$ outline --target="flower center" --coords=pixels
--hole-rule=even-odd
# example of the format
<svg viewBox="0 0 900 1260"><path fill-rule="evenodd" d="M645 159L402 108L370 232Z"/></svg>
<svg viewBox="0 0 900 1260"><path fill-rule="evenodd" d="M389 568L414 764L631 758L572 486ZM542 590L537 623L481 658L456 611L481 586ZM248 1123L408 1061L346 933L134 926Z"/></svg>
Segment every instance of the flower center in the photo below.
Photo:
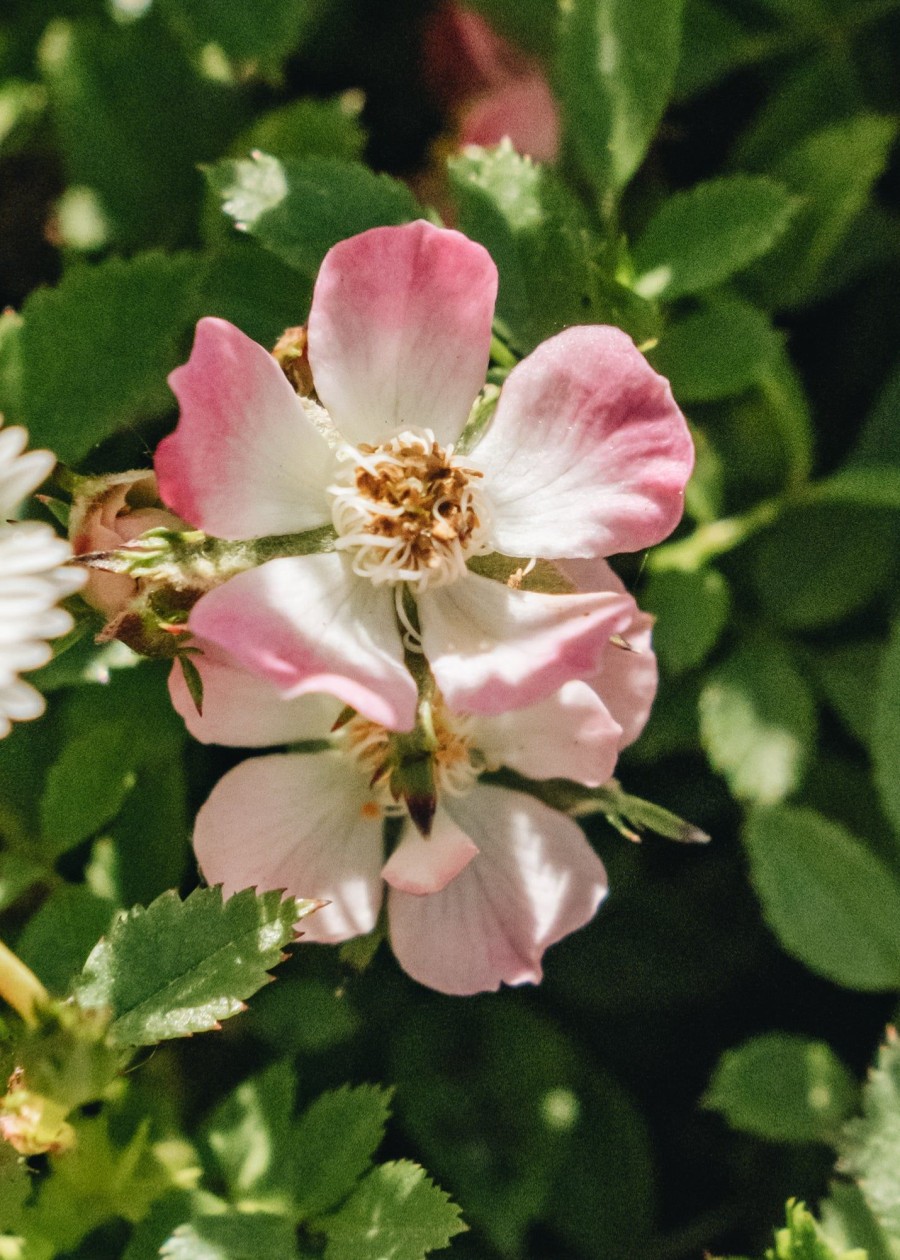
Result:
<svg viewBox="0 0 900 1260"><path fill-rule="evenodd" d="M338 728L334 735L336 744L353 759L367 778L375 800L385 813L398 814L405 812L402 802L404 775L407 759L431 758L436 791L455 796L466 795L485 768L484 759L473 744L473 719L449 714L439 696L430 703L422 706L420 726L408 735L394 733L358 714Z"/></svg>
<svg viewBox="0 0 900 1260"><path fill-rule="evenodd" d="M463 575L467 557L487 552L487 512L484 494L477 482L482 473L454 462L452 447L440 448L430 430L409 429L380 446L345 447L338 456L344 462L328 492L332 495L332 518L338 535L337 548L353 552L353 571L377 584L407 582L421 589L448 583Z"/></svg>

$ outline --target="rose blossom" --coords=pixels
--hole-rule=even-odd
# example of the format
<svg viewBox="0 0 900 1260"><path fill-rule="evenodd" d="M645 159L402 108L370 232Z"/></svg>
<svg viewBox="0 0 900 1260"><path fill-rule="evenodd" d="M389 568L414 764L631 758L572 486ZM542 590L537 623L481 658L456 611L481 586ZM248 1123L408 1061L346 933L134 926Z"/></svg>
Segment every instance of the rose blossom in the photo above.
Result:
<svg viewBox="0 0 900 1260"><path fill-rule="evenodd" d="M560 141L560 115L542 64L499 35L479 13L456 3L443 3L431 16L424 31L425 79L443 105L456 113L459 144L495 145L508 136L516 151L542 162L553 162L558 158Z"/></svg>
<svg viewBox="0 0 900 1260"><path fill-rule="evenodd" d="M23 427L11 427L0 430L0 739L10 733L11 722L38 718L45 709L44 698L18 675L48 663L53 653L47 641L65 634L74 624L69 613L57 606L61 600L82 586L84 575L80 570L64 566L71 553L67 544L46 523L12 520L24 499L48 476L56 461L52 452L41 450L24 451L29 437Z"/></svg>
<svg viewBox="0 0 900 1260"><path fill-rule="evenodd" d="M572 679L594 675L610 640L630 623L629 600L614 590L553 594L521 590L472 570L471 563L494 552L520 558L591 559L648 546L665 537L679 520L693 453L690 436L666 381L654 372L624 332L604 326L571 327L540 346L508 375L490 426L469 451L455 449L487 370L497 273L485 249L458 233L419 223L373 230L336 245L322 262L308 323L308 359L318 400L297 396L272 356L222 319L201 320L190 360L169 378L182 408L177 430L160 444L155 461L161 497L182 519L211 535L236 540L333 529L332 549L318 554L285 554L235 576L199 599L188 625L200 639L217 643L247 669L271 680L286 697L326 690L371 720L397 731L412 728L418 688L405 663L405 647L422 653L450 709L487 716L535 704Z"/></svg>

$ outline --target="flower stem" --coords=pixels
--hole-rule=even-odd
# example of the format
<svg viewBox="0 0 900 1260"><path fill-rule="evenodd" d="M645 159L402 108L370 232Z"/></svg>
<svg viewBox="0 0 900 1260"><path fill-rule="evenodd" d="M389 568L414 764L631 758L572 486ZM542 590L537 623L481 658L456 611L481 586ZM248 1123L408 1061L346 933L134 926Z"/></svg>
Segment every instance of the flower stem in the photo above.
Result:
<svg viewBox="0 0 900 1260"><path fill-rule="evenodd" d="M701 526L688 537L660 547L651 553L648 560L649 567L655 571L668 570L696 571L708 561L731 550L773 522L785 508L784 499L763 500L743 515L718 520Z"/></svg>
<svg viewBox="0 0 900 1260"><path fill-rule="evenodd" d="M32 1026L36 1025L35 1006L49 1001L49 995L42 984L34 974L7 946L0 942L0 996L17 1011L25 1023Z"/></svg>

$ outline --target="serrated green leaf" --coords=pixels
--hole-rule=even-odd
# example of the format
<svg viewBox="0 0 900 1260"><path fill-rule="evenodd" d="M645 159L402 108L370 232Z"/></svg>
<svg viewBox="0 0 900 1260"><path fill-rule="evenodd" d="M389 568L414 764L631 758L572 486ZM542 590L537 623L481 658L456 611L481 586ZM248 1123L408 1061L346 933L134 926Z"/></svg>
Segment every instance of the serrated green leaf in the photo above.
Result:
<svg viewBox="0 0 900 1260"><path fill-rule="evenodd" d="M230 1200L242 1207L242 1201L253 1200L253 1210L286 1211L291 1200L287 1190L290 1182L289 1161L291 1147L290 1134L297 1085L293 1064L282 1060L241 1084L219 1104L203 1128L203 1141L216 1168L227 1186Z"/></svg>
<svg viewBox="0 0 900 1260"><path fill-rule="evenodd" d="M605 195L624 186L640 164L665 109L673 87L681 40L682 0L648 0L638 5L629 0L573 0L563 15L556 79L569 139L592 183Z"/></svg>
<svg viewBox="0 0 900 1260"><path fill-rule="evenodd" d="M50 768L41 800L41 826L44 849L50 858L55 858L94 834L117 814L136 781L136 767L133 756L134 746L128 725L122 721L88 730L64 745L59 757Z"/></svg>
<svg viewBox="0 0 900 1260"><path fill-rule="evenodd" d="M884 655L875 697L875 710L871 741L871 749L874 765L875 779L884 809L900 836L900 777L897 770L900 765L900 619L894 627L889 645Z"/></svg>
<svg viewBox="0 0 900 1260"><path fill-rule="evenodd" d="M654 317L650 308L631 294L632 312L610 279L602 277L600 265L601 244L591 233L585 212L554 171L516 153L507 139L494 149L470 147L447 163L461 230L485 246L497 264L500 278L497 312L519 349L525 352L572 323L613 322L632 330L635 317L647 323Z"/></svg>
<svg viewBox="0 0 900 1260"><path fill-rule="evenodd" d="M885 1044L880 1048L876 1063L863 1090L863 1116L849 1122L845 1129L840 1148L840 1169L856 1179L873 1214L894 1242L900 1242L900 1043L895 1030L889 1029Z"/></svg>
<svg viewBox="0 0 900 1260"><path fill-rule="evenodd" d="M37 289L24 305L20 344L22 360L22 415L35 445L46 444L66 463L79 463L98 442L140 420L162 415L174 405L164 378L182 359L187 332L199 314L198 284L203 272L195 257L147 253L126 261L113 259L95 266L81 266L70 271L55 289Z"/></svg>
<svg viewBox="0 0 900 1260"><path fill-rule="evenodd" d="M748 274L746 283L751 292L767 307L792 307L802 305L816 298L818 281L827 274L836 253L868 199L872 186L884 170L897 129L895 120L863 113L847 121L816 132L773 162L769 173L803 201L789 228L775 248Z"/></svg>
<svg viewBox="0 0 900 1260"><path fill-rule="evenodd" d="M321 1224L328 1237L324 1260L423 1260L430 1252L447 1246L451 1238L466 1228L460 1218L460 1209L427 1176L423 1169L407 1160L380 1165L373 1169L338 1213Z"/></svg>
<svg viewBox="0 0 900 1260"><path fill-rule="evenodd" d="M652 572L641 593L641 605L657 618L654 628L654 648L665 668L672 674L681 673L702 663L715 646L727 623L731 605L729 588L721 574L713 569L697 571L666 571Z"/></svg>
<svg viewBox="0 0 900 1260"><path fill-rule="evenodd" d="M890 990L900 987L900 881L895 873L847 830L811 809L781 806L754 810L745 826L744 843L750 863L751 877L767 921L784 948L813 971L847 987L868 991Z"/></svg>
<svg viewBox="0 0 900 1260"><path fill-rule="evenodd" d="M159 1254L165 1260L267 1260L299 1260L294 1230L291 1221L284 1217L261 1212L247 1213L230 1212L224 1214L195 1217L191 1222L178 1227L163 1244Z"/></svg>
<svg viewBox="0 0 900 1260"><path fill-rule="evenodd" d="M389 1114L392 1091L369 1085L354 1087L348 1086L323 1094L304 1112L293 1131L291 1171L296 1206L304 1219L315 1218L332 1209L351 1192L361 1176L366 1172L381 1141Z"/></svg>
<svg viewBox="0 0 900 1260"><path fill-rule="evenodd" d="M807 684L795 668L786 647L774 640L747 642L713 670L703 688L699 703L701 739L712 766L725 776L736 798L770 804L783 799L800 784L810 758L817 730L814 704Z"/></svg>
<svg viewBox="0 0 900 1260"><path fill-rule="evenodd" d="M719 1061L703 1101L705 1106L722 1114L733 1128L777 1142L834 1142L840 1125L855 1108L858 1090L853 1077L825 1042L788 1034L772 1033L756 1037L725 1053Z"/></svg>
<svg viewBox="0 0 900 1260"><path fill-rule="evenodd" d="M293 939L295 922L315 906L271 891L258 896L249 888L223 902L220 888L196 889L183 903L173 891L162 895L146 909L137 907L119 917L91 954L75 986L76 997L84 1008L108 1008L112 1015L110 1035L114 1043L123 1046L145 1045L210 1029L243 1009L243 1002L269 980L268 971L282 959L282 948Z"/></svg>
<svg viewBox="0 0 900 1260"><path fill-rule="evenodd" d="M653 366L670 381L676 399L681 403L707 402L740 393L760 382L767 366L778 358L782 351L782 341L768 317L750 304L726 298L676 321L667 328L659 345L650 356Z"/></svg>
<svg viewBox="0 0 900 1260"><path fill-rule="evenodd" d="M707 290L719 285L768 252L786 231L796 204L786 188L763 176L735 175L714 179L673 195L654 216L634 246L634 264L638 277L634 287L645 296L673 299Z"/></svg>
<svg viewBox="0 0 900 1260"><path fill-rule="evenodd" d="M222 200L225 213L283 261L308 277L314 276L327 250L339 241L375 226L408 222L422 213L408 187L385 175L377 174L360 164L320 158L281 161L258 151L249 160L221 161L207 171L209 183Z"/></svg>

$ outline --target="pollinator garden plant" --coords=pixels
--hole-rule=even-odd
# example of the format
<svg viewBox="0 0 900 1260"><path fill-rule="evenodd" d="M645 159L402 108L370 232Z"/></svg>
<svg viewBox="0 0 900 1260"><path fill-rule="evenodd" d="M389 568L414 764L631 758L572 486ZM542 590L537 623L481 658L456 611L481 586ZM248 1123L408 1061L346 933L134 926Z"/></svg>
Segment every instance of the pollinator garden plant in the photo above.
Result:
<svg viewBox="0 0 900 1260"><path fill-rule="evenodd" d="M8 0L0 17L0 1250L2 1260L416 1260L435 1253L479 1260L889 1260L900 1255L900 605L900 342L897 151L900 2L883 0L384 0Z"/></svg>

